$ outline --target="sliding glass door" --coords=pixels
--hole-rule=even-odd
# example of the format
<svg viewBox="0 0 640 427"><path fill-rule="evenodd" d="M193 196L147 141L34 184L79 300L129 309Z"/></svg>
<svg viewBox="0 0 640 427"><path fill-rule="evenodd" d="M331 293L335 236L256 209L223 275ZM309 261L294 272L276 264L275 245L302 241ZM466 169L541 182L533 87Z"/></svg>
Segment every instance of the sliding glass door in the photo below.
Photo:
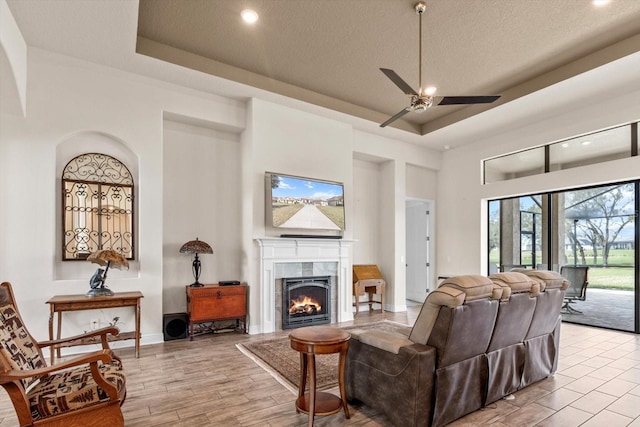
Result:
<svg viewBox="0 0 640 427"><path fill-rule="evenodd" d="M556 195L562 203L560 211L564 232L557 235L562 252L558 263L563 266L584 266L587 274L587 284L584 300L573 303L577 310L564 313L562 319L573 322L629 331L635 331L635 230L636 226L635 209L635 184L629 183L616 185L563 192Z"/></svg>
<svg viewBox="0 0 640 427"><path fill-rule="evenodd" d="M516 268L528 268L549 269L559 272L573 283L567 294L572 296L563 309L563 320L576 323L627 331L639 332L638 307L638 244L639 236L636 215L638 208L638 181L597 187L489 201L489 271L506 271Z"/></svg>

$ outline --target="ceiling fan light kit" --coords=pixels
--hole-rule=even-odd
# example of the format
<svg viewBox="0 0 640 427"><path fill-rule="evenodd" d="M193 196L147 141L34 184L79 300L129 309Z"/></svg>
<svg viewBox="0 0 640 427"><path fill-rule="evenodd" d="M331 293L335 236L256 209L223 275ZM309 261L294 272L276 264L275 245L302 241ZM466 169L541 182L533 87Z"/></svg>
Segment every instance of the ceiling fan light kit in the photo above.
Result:
<svg viewBox="0 0 640 427"><path fill-rule="evenodd" d="M422 17L426 10L426 4L423 2L417 2L414 7L416 12L419 16L419 64L418 68L419 80L419 87L417 92L408 84L394 71L390 69L379 68L392 82L410 98L410 105L391 117L380 125L380 127L385 127L410 112L422 113L435 104L436 105L458 105L481 104L492 103L501 97L497 95L483 96L448 96L438 97L434 96L436 91L435 87L426 88L423 92L422 85ZM437 97L440 101L435 103Z"/></svg>

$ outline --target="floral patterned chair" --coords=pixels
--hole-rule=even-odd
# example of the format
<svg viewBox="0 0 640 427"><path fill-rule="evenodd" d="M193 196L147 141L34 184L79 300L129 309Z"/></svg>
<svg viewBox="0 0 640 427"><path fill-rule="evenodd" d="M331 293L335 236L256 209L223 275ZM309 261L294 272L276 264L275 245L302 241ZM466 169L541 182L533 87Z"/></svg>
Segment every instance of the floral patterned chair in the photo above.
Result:
<svg viewBox="0 0 640 427"><path fill-rule="evenodd" d="M17 309L10 283L5 282L0 285L0 383L7 392L14 406L20 426L124 426L124 419L120 408L126 397L126 379L119 359L108 346L107 334L117 335L119 331L114 327L103 328L89 333L64 339L38 342L28 332ZM74 357L52 366L47 366L41 349L48 346L53 352L57 345L67 342L92 337L100 340L102 346L100 350Z"/></svg>

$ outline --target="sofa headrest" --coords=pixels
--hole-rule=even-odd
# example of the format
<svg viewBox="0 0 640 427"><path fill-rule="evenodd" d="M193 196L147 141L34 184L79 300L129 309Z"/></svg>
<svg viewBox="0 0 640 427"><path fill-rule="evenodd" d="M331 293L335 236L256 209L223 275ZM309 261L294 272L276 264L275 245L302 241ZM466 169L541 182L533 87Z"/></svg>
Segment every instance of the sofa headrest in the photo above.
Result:
<svg viewBox="0 0 640 427"><path fill-rule="evenodd" d="M463 276L455 276L444 280L436 289L429 293L408 338L413 342L421 344L426 344L437 319L441 307L445 306L451 308L459 307L468 301L483 299L499 299L502 294L502 290L500 286L494 285L489 278L478 275L467 275Z"/></svg>
<svg viewBox="0 0 640 427"><path fill-rule="evenodd" d="M533 297L540 293L540 284L521 272L505 272L503 273L497 273L489 276L493 283L501 287L503 292L501 300L508 300L512 294L529 292Z"/></svg>
<svg viewBox="0 0 640 427"><path fill-rule="evenodd" d="M463 301L472 301L477 299L486 298L498 299L501 298L502 291L499 287L494 285L492 281L487 277L479 275L461 275L445 279L438 287L438 289L445 288L457 291L463 294ZM452 307L448 304L443 304Z"/></svg>
<svg viewBox="0 0 640 427"><path fill-rule="evenodd" d="M569 282L561 275L557 272L545 270L528 270L521 272L533 280L538 282L540 285L540 291L544 291L548 289L560 289L565 290L569 286Z"/></svg>

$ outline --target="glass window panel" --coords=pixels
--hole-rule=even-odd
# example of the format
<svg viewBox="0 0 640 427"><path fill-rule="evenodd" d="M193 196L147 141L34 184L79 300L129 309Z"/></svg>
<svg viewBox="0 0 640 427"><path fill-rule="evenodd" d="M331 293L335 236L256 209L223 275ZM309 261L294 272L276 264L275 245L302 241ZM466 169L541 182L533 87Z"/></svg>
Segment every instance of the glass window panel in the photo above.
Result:
<svg viewBox="0 0 640 427"><path fill-rule="evenodd" d="M562 249L559 261L566 271L570 271L572 266L588 266L588 284L584 299L570 304L573 310L564 310L563 320L582 324L634 331L634 321L635 277L635 216L634 209L636 196L633 183L570 191L560 193L565 205L558 219L563 221L564 232L557 234Z"/></svg>
<svg viewBox="0 0 640 427"><path fill-rule="evenodd" d="M635 310L636 291L640 278L636 261L636 216L637 182L633 182L552 193L543 197L536 195L489 201L489 257L490 267L498 260L501 271L526 267L559 271L571 284L567 291L562 312L563 321L635 332L635 323L639 315Z"/></svg>
<svg viewBox="0 0 640 427"><path fill-rule="evenodd" d="M489 201L489 243L488 247L489 253L489 275L499 271L500 259L500 244L501 234L500 230L501 226L501 222L500 201Z"/></svg>
<svg viewBox="0 0 640 427"><path fill-rule="evenodd" d="M550 149L549 155L550 163L549 171L554 171L566 169L629 157L631 153L631 132L630 125L619 127L567 140L549 145Z"/></svg>
<svg viewBox="0 0 640 427"><path fill-rule="evenodd" d="M545 157L545 151L544 147L539 147L495 158L484 161L484 180L485 184L497 182L544 173Z"/></svg>

